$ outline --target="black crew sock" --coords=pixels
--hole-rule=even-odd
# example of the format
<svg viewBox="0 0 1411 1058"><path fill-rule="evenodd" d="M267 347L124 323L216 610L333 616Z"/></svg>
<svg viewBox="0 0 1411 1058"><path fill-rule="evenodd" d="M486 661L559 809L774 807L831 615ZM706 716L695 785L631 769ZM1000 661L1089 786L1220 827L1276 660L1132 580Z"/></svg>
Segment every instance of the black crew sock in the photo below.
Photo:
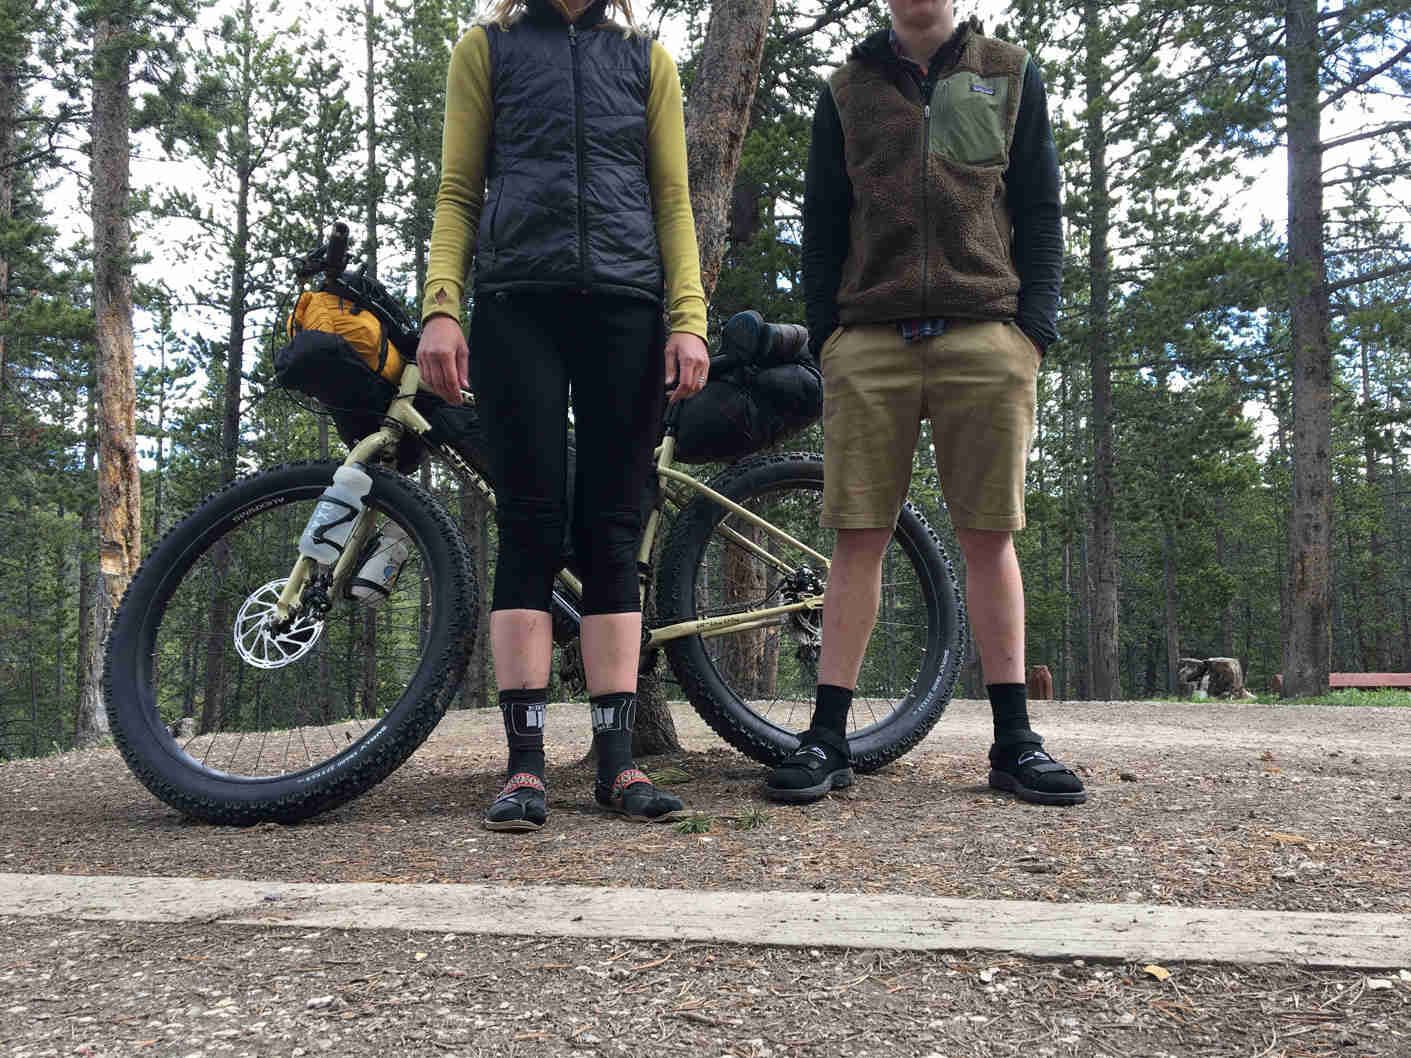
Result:
<svg viewBox="0 0 1411 1058"><path fill-rule="evenodd" d="M845 738L847 715L850 709L854 694L852 689L833 685L817 684L816 703L811 728L826 730Z"/></svg>
<svg viewBox="0 0 1411 1058"><path fill-rule="evenodd" d="M610 786L621 772L633 766L632 737L637 705L635 694L630 692L590 696L590 708L594 747L597 758L597 776L600 783Z"/></svg>
<svg viewBox="0 0 1411 1058"><path fill-rule="evenodd" d="M985 685L992 707L994 731L996 740L1019 731L1029 730L1031 722L1027 712L1027 686L1022 683L997 683Z"/></svg>
<svg viewBox="0 0 1411 1058"><path fill-rule="evenodd" d="M509 750L507 774L511 776L521 772L528 772L543 780L545 764L543 734L547 702L547 688L541 689L513 689L500 692L499 702L504 722Z"/></svg>

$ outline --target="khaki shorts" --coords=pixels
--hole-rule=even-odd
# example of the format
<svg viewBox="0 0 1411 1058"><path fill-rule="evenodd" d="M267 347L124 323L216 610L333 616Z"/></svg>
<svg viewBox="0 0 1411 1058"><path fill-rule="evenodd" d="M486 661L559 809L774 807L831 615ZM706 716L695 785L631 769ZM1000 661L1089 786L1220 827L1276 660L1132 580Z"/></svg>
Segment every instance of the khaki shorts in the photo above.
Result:
<svg viewBox="0 0 1411 1058"><path fill-rule="evenodd" d="M953 525L966 529L1015 530L1024 528L1024 476L1035 424L1038 351L1014 322L956 322L942 335L906 343L894 324L841 326L823 346L825 469L823 526L833 528L880 528L894 525L908 489L922 418L931 419L938 473Z"/></svg>

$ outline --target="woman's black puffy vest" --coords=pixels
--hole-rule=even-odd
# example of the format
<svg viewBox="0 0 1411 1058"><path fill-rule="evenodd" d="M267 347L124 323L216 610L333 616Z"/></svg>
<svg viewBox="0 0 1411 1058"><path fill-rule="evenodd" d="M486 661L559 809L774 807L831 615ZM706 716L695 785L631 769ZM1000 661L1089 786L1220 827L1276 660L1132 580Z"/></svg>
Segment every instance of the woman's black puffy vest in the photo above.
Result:
<svg viewBox="0 0 1411 1058"><path fill-rule="evenodd" d="M661 301L663 276L647 177L647 101L650 88L650 38L624 35L620 27L603 21L603 3L593 5L572 27L544 0L531 0L527 14L505 31L488 26L494 122L487 168L487 190L478 240L475 279L477 293L544 290L626 294Z"/></svg>

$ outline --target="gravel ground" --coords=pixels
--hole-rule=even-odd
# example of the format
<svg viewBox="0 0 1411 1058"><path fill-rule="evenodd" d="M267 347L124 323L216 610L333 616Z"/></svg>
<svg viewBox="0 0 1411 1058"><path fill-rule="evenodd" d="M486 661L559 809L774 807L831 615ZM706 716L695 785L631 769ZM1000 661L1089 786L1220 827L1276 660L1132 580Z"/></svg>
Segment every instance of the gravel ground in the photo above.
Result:
<svg viewBox="0 0 1411 1058"><path fill-rule="evenodd" d="M190 823L150 796L110 748L0 765L0 871L330 881L517 881L700 889L882 891L966 898L1141 903L1282 910L1408 912L1411 904L1405 845L1411 832L1411 759L1405 755L1411 710L1205 703L1040 703L1032 710L1054 753L1082 773L1092 795L1084 806L1058 809L1021 804L984 786L989 711L983 702L956 701L927 741L902 760L813 806L779 807L762 799L763 768L725 747L686 706L674 710L685 753L642 763L652 770L672 763L690 776L669 785L712 821L708 834L639 825L601 814L590 799L591 768L578 762L590 738L583 704L549 707L551 818L544 831L529 836L486 833L478 825L503 776L503 735L496 709L452 713L405 766L365 797L304 825L226 829Z"/></svg>
<svg viewBox="0 0 1411 1058"><path fill-rule="evenodd" d="M0 919L0 1052L10 1057L121 1056L339 1058L657 1055L753 1058L927 1058L1100 1056L1310 1058L1314 1056L1404 1056L1411 1052L1411 972L1372 978L1355 973L1176 965L1168 967L1041 962L1005 957L481 937L411 933L76 924L53 920Z"/></svg>

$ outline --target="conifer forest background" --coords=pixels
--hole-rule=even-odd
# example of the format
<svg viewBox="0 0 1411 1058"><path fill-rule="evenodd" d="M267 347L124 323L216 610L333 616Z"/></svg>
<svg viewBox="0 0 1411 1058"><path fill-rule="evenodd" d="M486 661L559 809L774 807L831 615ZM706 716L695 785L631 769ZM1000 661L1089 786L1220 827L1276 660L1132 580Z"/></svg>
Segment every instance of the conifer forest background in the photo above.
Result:
<svg viewBox="0 0 1411 1058"><path fill-rule="evenodd" d="M1044 74L1062 164L1067 255L1059 341L1046 354L1028 486L1029 528L1017 537L1028 594L1028 662L1051 668L1057 697L1110 699L1171 694L1179 656L1236 656L1256 689L1283 672L1287 694L1319 693L1331 672L1411 670L1411 0L1025 0L973 10L957 0L957 17L979 14L988 33L1026 46ZM351 223L358 258L414 308L423 277L437 185L446 66L454 43L482 12L472 0L376 0L317 6L283 0L0 0L0 758L45 754L101 738L101 649L114 602L151 544L220 484L261 466L345 452L326 421L294 405L272 382L272 357L294 285L290 264L339 218ZM706 122L707 99L735 99L733 149L700 150L691 167L714 328L742 308L774 321L802 322L798 222L813 106L828 73L887 14L884 3L848 0L659 0L636 15L671 47L683 74L688 121ZM424 469L421 478L464 524L485 584L493 577L494 519L451 477ZM938 528L947 525L934 468L921 452L912 494ZM460 700L467 707L495 700L482 642ZM755 40L758 66L731 61L728 48ZM787 447L821 449L816 427Z"/></svg>

